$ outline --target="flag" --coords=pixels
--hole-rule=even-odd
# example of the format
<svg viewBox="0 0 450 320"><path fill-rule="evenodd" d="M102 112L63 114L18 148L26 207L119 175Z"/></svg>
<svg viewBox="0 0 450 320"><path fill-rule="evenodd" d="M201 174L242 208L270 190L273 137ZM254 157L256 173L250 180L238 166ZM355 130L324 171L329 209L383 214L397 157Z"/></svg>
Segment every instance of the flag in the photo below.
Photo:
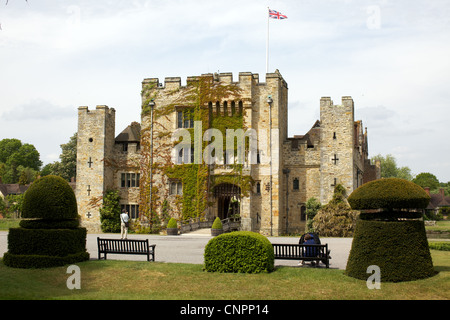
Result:
<svg viewBox="0 0 450 320"><path fill-rule="evenodd" d="M269 18L281 20L282 19L287 19L287 16L282 14L281 13L274 10L269 9Z"/></svg>

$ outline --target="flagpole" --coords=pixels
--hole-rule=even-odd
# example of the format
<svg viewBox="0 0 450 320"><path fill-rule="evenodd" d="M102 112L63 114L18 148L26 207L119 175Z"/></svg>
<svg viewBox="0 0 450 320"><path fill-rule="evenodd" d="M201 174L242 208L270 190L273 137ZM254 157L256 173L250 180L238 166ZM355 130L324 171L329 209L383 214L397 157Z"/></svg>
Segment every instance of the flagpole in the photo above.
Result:
<svg viewBox="0 0 450 320"><path fill-rule="evenodd" d="M267 32L266 49L266 74L268 73L269 63L269 8L268 6L267 17Z"/></svg>

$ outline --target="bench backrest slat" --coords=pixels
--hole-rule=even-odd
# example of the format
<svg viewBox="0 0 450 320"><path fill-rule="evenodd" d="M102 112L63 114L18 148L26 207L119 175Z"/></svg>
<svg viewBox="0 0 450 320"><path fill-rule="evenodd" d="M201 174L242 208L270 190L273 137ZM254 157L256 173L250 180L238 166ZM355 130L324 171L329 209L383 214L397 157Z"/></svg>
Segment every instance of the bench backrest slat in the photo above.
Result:
<svg viewBox="0 0 450 320"><path fill-rule="evenodd" d="M99 251L118 252L141 252L146 253L149 247L148 243L148 239L143 240L133 239L128 240L114 239L102 239L98 238L98 247Z"/></svg>

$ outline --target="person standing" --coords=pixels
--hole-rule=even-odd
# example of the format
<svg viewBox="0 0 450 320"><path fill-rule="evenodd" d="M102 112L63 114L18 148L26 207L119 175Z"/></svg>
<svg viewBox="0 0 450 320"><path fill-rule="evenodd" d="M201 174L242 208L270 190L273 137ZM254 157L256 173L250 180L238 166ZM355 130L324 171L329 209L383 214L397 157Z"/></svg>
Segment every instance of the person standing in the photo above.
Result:
<svg viewBox="0 0 450 320"><path fill-rule="evenodd" d="M121 239L127 239L128 228L129 224L129 218L128 214L124 208L120 216L121 222Z"/></svg>

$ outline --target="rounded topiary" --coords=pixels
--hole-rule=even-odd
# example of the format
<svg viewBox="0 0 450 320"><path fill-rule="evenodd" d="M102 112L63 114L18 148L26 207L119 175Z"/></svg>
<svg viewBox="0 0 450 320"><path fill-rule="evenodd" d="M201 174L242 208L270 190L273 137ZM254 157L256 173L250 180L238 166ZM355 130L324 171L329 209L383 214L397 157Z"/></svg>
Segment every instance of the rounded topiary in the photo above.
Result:
<svg viewBox="0 0 450 320"><path fill-rule="evenodd" d="M172 228L177 228L177 222L173 217L171 218L170 219L167 225L167 228L171 229Z"/></svg>
<svg viewBox="0 0 450 320"><path fill-rule="evenodd" d="M168 222L166 229L167 235L178 235L178 227L177 222L172 216Z"/></svg>
<svg viewBox="0 0 450 320"><path fill-rule="evenodd" d="M78 219L76 196L67 181L60 177L50 175L37 179L27 190L24 195L22 211L22 218L34 218L55 220L66 219Z"/></svg>
<svg viewBox="0 0 450 320"><path fill-rule="evenodd" d="M211 228L211 235L213 236L217 236L223 233L223 226L221 221L219 217L216 217Z"/></svg>
<svg viewBox="0 0 450 320"><path fill-rule="evenodd" d="M237 272L250 273L271 272L274 268L274 258L273 247L269 240L264 236L255 232L245 231L237 231L220 235L210 240L206 246L204 254L205 266L205 271L216 272L226 272L233 273Z"/></svg>
<svg viewBox="0 0 450 320"><path fill-rule="evenodd" d="M216 218L213 223L211 228L214 229L222 229L223 227L222 223L219 217L216 217Z"/></svg>
<svg viewBox="0 0 450 320"><path fill-rule="evenodd" d="M20 222L20 228L10 228L8 235L8 251L4 255L3 263L8 266L22 268L39 268L59 266L87 260L89 259L89 254L86 250L86 229L79 227L75 194L69 184L62 178L55 176L46 176L37 180L29 187L24 196L22 217L26 218Z"/></svg>
<svg viewBox="0 0 450 320"><path fill-rule="evenodd" d="M365 184L358 188L347 199L353 210L363 210L356 223L351 249L346 268L346 274L352 277L365 280L369 277L367 270L369 266L375 265L379 267L381 274L381 281L390 282L408 281L426 278L435 274L430 253L423 220L421 210L427 206L430 198L422 188L406 180L394 178L390 178L373 181Z"/></svg>
<svg viewBox="0 0 450 320"><path fill-rule="evenodd" d="M426 208L430 200L430 196L424 191L424 189L412 182L403 179L395 178L386 178L369 182L361 186L352 192L352 194L347 199L353 210L372 209L385 209L389 210L396 209L408 209L412 208L417 209Z"/></svg>

